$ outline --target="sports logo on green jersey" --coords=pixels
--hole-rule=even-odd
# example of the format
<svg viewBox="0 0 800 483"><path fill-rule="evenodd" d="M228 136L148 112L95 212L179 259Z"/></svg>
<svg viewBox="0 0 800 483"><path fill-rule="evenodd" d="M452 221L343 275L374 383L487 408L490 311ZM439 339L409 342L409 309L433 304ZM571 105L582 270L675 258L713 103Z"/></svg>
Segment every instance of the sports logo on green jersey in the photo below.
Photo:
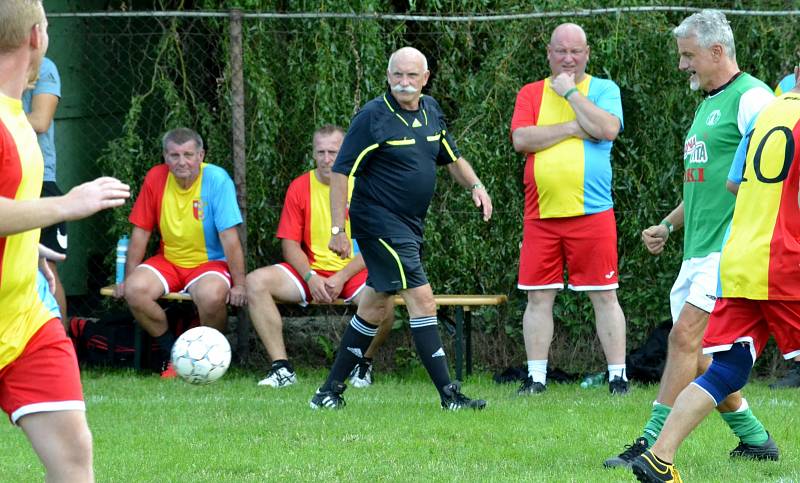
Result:
<svg viewBox="0 0 800 483"><path fill-rule="evenodd" d="M718 123L721 117L721 112L718 108L709 114L705 121L707 126L712 126Z"/></svg>
<svg viewBox="0 0 800 483"><path fill-rule="evenodd" d="M692 135L686 142L684 148L684 159L685 163L706 163L708 160L708 153L705 141L699 141L695 135Z"/></svg>

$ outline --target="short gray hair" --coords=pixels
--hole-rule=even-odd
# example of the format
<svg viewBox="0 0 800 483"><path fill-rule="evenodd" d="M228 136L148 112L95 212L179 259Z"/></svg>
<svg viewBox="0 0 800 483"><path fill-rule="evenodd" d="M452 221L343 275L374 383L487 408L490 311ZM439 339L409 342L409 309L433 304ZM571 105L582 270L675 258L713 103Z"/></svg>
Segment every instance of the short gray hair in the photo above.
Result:
<svg viewBox="0 0 800 483"><path fill-rule="evenodd" d="M387 67L387 71L391 71L391 67L396 55L401 54L413 53L422 59L423 65L423 71L428 71L428 62L426 56L421 52L417 49L409 46L410 47L403 47L399 49L392 53L389 59Z"/></svg>
<svg viewBox="0 0 800 483"><path fill-rule="evenodd" d="M673 29L673 35L677 38L681 38L696 37L699 45L706 49L710 48L713 44L719 44L724 47L726 55L732 60L736 60L734 37L731 27L724 14L720 10L705 9L688 17L682 21L680 25Z"/></svg>
<svg viewBox="0 0 800 483"><path fill-rule="evenodd" d="M173 143L179 145L184 144L189 141L195 141L197 151L203 149L203 139L197 132L191 129L183 127L179 127L168 131L162 138L162 148L163 152L167 152L167 143Z"/></svg>
<svg viewBox="0 0 800 483"><path fill-rule="evenodd" d="M312 140L318 136L322 137L325 136L329 136L338 133L344 136L346 131L341 127L337 125L330 124L326 124L315 130L312 136Z"/></svg>

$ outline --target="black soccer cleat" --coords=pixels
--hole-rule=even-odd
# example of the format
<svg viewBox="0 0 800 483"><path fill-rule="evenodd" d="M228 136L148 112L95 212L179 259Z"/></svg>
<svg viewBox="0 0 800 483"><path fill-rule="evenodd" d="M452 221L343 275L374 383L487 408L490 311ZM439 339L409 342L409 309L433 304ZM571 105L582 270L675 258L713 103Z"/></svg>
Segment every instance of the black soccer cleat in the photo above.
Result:
<svg viewBox="0 0 800 483"><path fill-rule="evenodd" d="M546 385L538 382L534 382L531 376L528 375L517 390L517 395L522 396L542 393L542 392L546 391Z"/></svg>
<svg viewBox="0 0 800 483"><path fill-rule="evenodd" d="M454 382L443 387L442 390L444 394L441 400L441 405L443 409L453 411L467 408L470 409L480 410L486 407L486 401L479 399L471 399L460 392L460 385L458 382Z"/></svg>
<svg viewBox="0 0 800 483"><path fill-rule="evenodd" d="M739 445L730 452L730 458L738 458L760 460L767 460L778 461L780 452L777 445L769 433L767 433L768 437L767 441L761 445L751 445L740 441Z"/></svg>
<svg viewBox="0 0 800 483"><path fill-rule="evenodd" d="M620 376L616 376L611 380L609 382L609 392L613 395L625 395L629 393L629 382L625 380Z"/></svg>
<svg viewBox="0 0 800 483"><path fill-rule="evenodd" d="M663 482L682 483L682 479L674 465L666 463L657 458L649 449L641 455L633 459L631 463L631 468L638 481L644 483L658 483Z"/></svg>
<svg viewBox="0 0 800 483"><path fill-rule="evenodd" d="M339 382L334 382L331 387L331 390L325 391L317 390L310 402L310 407L313 409L342 409L346 404L342 394L345 390L347 386Z"/></svg>
<svg viewBox="0 0 800 483"><path fill-rule="evenodd" d="M604 461L603 466L607 468L622 467L630 467L632 460L641 455L648 449L649 445L647 441L644 437L639 437L630 445L625 445L624 450L617 456L609 458Z"/></svg>

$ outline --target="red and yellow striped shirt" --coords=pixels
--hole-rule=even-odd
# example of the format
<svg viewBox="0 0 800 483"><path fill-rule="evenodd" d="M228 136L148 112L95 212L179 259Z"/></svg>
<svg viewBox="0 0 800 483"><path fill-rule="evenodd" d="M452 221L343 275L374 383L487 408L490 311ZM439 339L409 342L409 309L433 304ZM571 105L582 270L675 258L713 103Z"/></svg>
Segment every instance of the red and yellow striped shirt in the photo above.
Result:
<svg viewBox="0 0 800 483"><path fill-rule="evenodd" d="M37 293L38 247L40 230L36 229L5 237L0 237L0 368L5 367L21 354L30 338L49 320L53 317ZM36 136L24 113L21 101L0 95L0 196L16 200L30 200L39 198L43 179L43 160Z"/></svg>

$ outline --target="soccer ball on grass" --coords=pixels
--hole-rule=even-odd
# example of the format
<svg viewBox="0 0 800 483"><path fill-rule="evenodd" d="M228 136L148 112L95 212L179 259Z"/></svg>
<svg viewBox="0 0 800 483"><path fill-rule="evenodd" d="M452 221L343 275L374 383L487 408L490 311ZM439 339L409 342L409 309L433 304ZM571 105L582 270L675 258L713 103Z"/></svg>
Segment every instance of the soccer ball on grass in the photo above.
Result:
<svg viewBox="0 0 800 483"><path fill-rule="evenodd" d="M195 384L207 384L215 381L224 375L229 366L231 359L231 349L228 341L225 336L214 328L203 326L190 329L185 332L176 340L171 352L171 360L174 368L178 375L188 382Z"/></svg>

